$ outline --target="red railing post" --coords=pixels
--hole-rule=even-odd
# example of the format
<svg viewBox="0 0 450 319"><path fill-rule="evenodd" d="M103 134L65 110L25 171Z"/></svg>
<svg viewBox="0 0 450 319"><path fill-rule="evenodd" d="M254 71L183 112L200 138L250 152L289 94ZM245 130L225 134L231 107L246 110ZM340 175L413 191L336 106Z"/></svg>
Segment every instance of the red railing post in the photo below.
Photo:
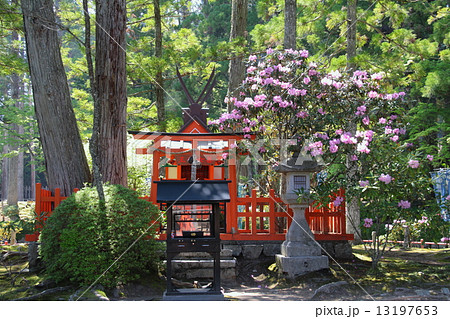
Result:
<svg viewBox="0 0 450 319"><path fill-rule="evenodd" d="M35 205L36 221L38 222L36 226L36 230L42 228L42 224L41 217L42 212L41 197L42 199L41 184L39 183L36 184L35 193Z"/></svg>
<svg viewBox="0 0 450 319"><path fill-rule="evenodd" d="M270 189L269 192L269 214L268 212L269 218L269 233L270 235L274 235L276 234L275 223L276 218L275 215L275 193L273 189Z"/></svg>

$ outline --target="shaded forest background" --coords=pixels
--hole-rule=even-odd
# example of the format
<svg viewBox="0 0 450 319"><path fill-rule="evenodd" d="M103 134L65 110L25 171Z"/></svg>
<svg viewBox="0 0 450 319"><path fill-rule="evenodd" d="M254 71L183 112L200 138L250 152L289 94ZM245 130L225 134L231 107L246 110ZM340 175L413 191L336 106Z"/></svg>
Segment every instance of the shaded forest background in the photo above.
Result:
<svg viewBox="0 0 450 319"><path fill-rule="evenodd" d="M126 77L127 94L126 105L126 129L133 130L175 132L182 124L182 110L187 104L176 76L177 65L192 96L197 96L214 67L220 75L209 102L209 119L215 119L228 108L224 100L227 94L233 94L245 67L241 67L250 54L264 53L267 48L293 47L310 50L311 61L319 62L331 69L344 68L350 64L353 68L384 73L386 87L408 92L409 105L408 118L408 141L417 150L435 157L429 168L448 167L450 160L450 48L450 9L446 1L393 1L299 0L292 6L292 1L270 0L199 0L195 1L129 0L126 4ZM44 157L37 122L26 49L21 3L17 0L0 0L0 135L2 199L7 198L8 193L16 192L19 200L24 198L24 188L38 182L46 183ZM57 33L72 104L82 142L86 145L93 134L94 102L86 55L92 50L95 64L96 32L106 32L98 22L95 1L67 0L54 0L55 19L50 28ZM348 55L348 32L354 30L355 48L354 54ZM356 24L349 20L348 11L351 5L356 6ZM285 17L294 17L295 28L285 22ZM91 37L87 43L86 19L90 20L89 28ZM54 153L65 152L65 149L54 149ZM232 74L237 69L241 75ZM83 5L89 6L86 12Z"/></svg>

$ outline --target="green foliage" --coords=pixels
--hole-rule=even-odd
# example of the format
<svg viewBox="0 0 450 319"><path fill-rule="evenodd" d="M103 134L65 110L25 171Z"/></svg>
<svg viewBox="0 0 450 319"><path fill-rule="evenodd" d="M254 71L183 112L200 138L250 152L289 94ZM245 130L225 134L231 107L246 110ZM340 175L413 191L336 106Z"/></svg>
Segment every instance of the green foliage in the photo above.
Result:
<svg viewBox="0 0 450 319"><path fill-rule="evenodd" d="M43 230L41 236L41 254L46 266L47 274L57 281L62 281L66 280L83 285L89 285L98 279L100 283L107 287L136 280L142 275L154 271L159 261L159 244L153 239L154 229L151 222L158 218L159 211L154 205L138 198L136 192L118 185L105 185L105 211L100 210L97 192L94 188L85 188L67 198L56 208Z"/></svg>

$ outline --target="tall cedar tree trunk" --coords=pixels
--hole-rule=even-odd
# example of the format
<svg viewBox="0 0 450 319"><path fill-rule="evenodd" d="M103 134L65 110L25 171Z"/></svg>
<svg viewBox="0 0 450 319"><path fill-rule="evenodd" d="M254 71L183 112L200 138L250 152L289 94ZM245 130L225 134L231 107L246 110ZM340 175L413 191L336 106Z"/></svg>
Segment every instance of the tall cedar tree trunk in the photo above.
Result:
<svg viewBox="0 0 450 319"><path fill-rule="evenodd" d="M357 12L357 0L348 0L347 3L347 47L347 69L350 73L356 70L356 66L353 60L356 55L356 42L357 28L356 24L357 18L356 14ZM347 200L346 207L346 226L347 232L354 235L354 243L357 244L362 242L360 235L360 212L359 199L355 197ZM351 184L356 183L355 178L356 177L358 168L353 160L352 162L350 155L346 158L347 178ZM357 128L355 122L350 121L348 127L349 132L355 135Z"/></svg>
<svg viewBox="0 0 450 319"><path fill-rule="evenodd" d="M19 156L17 155L10 158L8 172L8 187L7 206L17 206L19 198ZM20 77L16 72L11 75L11 97L15 102L15 107L20 109L20 104L19 100L20 94ZM10 134L13 135L19 134L19 126L14 123L10 125ZM16 31L12 31L12 41L18 41L18 35ZM19 53L17 48L12 47L11 51L11 55L18 56ZM18 149L17 145L10 145L10 151L17 151Z"/></svg>
<svg viewBox="0 0 450 319"><path fill-rule="evenodd" d="M246 37L247 20L248 10L248 0L233 0L232 5L231 24L230 41L236 38L241 37ZM237 57L230 60L228 73L229 75L228 96L237 96L238 92L235 91L242 83L245 77L245 64L242 57ZM234 107L230 102L228 105L228 111L231 112Z"/></svg>
<svg viewBox="0 0 450 319"><path fill-rule="evenodd" d="M284 49L296 49L296 38L297 28L296 24L297 8L297 0L285 0L284 21Z"/></svg>
<svg viewBox="0 0 450 319"><path fill-rule="evenodd" d="M103 205L105 199L103 185L103 180L100 169L101 161L100 163L99 146L99 140L101 117L101 108L99 104L99 95L96 84L91 47L91 20L89 12L88 0L83 0L83 5L85 28L85 42L84 44L90 84L91 93L93 100L94 108L92 134L89 143L89 150L92 158L93 176L93 184L96 188L99 197L100 205Z"/></svg>
<svg viewBox="0 0 450 319"><path fill-rule="evenodd" d="M347 39L347 69L350 71L355 71L355 65L353 60L356 55L356 42L357 28L356 24L357 18L356 13L357 15L357 0L347 0L347 28L348 28L346 37Z"/></svg>
<svg viewBox="0 0 450 319"><path fill-rule="evenodd" d="M100 169L103 181L127 186L127 158L126 154L127 144L126 111L127 101L126 78L126 42L125 38L126 32L126 0L97 0L96 5L96 16L97 20L96 37L95 73L96 87L98 91L98 101L101 112L101 121L100 125L98 150L100 161Z"/></svg>
<svg viewBox="0 0 450 319"><path fill-rule="evenodd" d="M61 57L57 29L54 23L53 0L22 0L21 4L23 13L28 62L30 71L36 115L45 161L49 189L61 188L62 195L70 195L74 188L81 188L85 182L90 182L90 172L72 107L67 79Z"/></svg>
<svg viewBox="0 0 450 319"><path fill-rule="evenodd" d="M164 99L164 83L162 70L158 69L155 79L155 89L156 101L157 115L158 127L159 131L164 132L166 131L166 121ZM155 27L155 57L159 59L162 58L162 22L160 8L160 0L153 0L154 7Z"/></svg>

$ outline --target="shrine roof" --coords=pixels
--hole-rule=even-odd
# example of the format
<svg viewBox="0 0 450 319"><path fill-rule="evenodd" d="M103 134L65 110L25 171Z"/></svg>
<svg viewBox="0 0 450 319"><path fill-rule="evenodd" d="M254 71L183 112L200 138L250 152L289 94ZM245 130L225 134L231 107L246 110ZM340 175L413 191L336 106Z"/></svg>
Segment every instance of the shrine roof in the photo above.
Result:
<svg viewBox="0 0 450 319"><path fill-rule="evenodd" d="M175 181L172 180L168 181L154 181L157 185L157 202L174 203L174 202L183 203L207 203L230 202L230 197L228 183L231 181L208 181L204 180L194 181L181 181L179 180Z"/></svg>
<svg viewBox="0 0 450 319"><path fill-rule="evenodd" d="M129 134L133 134L134 138L141 139L154 139L160 136L164 136L185 137L227 137L231 138L235 137L242 138L247 133L239 132L235 132L225 133L227 132L219 133L189 133L171 132L173 133L165 132L155 132L135 131L129 131Z"/></svg>
<svg viewBox="0 0 450 319"><path fill-rule="evenodd" d="M242 135L247 134L249 133L237 132L233 132L229 133L225 132L217 133L190 133L170 132L155 132L135 131L129 131L130 134L135 135L162 135L169 136L167 135L180 136L192 136L190 135L199 136L213 136Z"/></svg>

